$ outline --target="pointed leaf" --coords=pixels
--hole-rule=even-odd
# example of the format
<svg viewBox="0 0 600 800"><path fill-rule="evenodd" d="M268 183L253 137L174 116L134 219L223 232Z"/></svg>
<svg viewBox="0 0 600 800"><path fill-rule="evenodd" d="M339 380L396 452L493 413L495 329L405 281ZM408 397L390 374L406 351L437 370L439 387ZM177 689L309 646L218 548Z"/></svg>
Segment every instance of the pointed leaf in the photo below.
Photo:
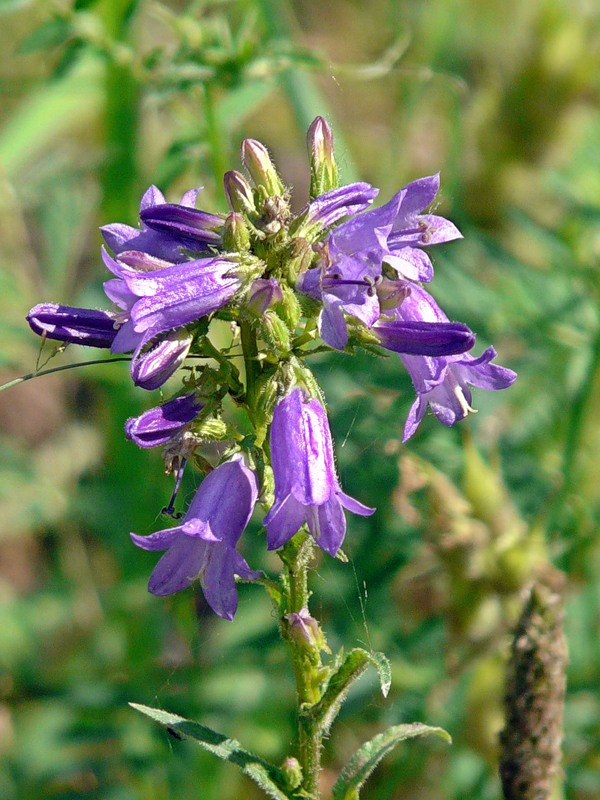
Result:
<svg viewBox="0 0 600 800"><path fill-rule="evenodd" d="M321 700L311 708L310 713L319 723L324 733L327 734L351 686L364 672L370 664L375 666L379 675L381 690L384 697L388 694L391 682L391 669L387 657L382 653L369 652L361 648L355 648L342 660L340 665L331 677Z"/></svg>
<svg viewBox="0 0 600 800"><path fill-rule="evenodd" d="M285 777L280 769L243 748L240 743L198 723L161 710L130 702L131 707L137 710L181 736L195 740L201 747L221 759L230 762L239 766L244 774L251 779L273 800L291 800L285 791Z"/></svg>
<svg viewBox="0 0 600 800"><path fill-rule="evenodd" d="M390 727L385 731L364 744L360 747L340 774L332 789L332 800L358 800L360 790L381 760L401 742L407 739L423 735L436 734L451 744L451 736L441 728L428 726L421 723L413 723Z"/></svg>

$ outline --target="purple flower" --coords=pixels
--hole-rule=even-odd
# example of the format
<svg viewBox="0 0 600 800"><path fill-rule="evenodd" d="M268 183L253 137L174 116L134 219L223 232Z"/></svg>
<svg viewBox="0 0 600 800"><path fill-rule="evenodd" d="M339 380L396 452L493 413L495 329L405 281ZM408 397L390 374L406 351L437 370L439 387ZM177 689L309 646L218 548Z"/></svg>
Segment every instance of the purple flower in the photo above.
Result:
<svg viewBox="0 0 600 800"><path fill-rule="evenodd" d="M238 266L235 262L224 257L204 258L173 265L162 262L156 268L156 261L136 251L123 253L117 260L104 251L103 258L106 265L117 277L106 282L104 288L107 296L121 307L125 313L123 317L124 322L113 345L113 352L126 352L147 343L158 334L182 327L211 313L226 304L241 287L241 281L233 271ZM146 264L146 271L140 268Z"/></svg>
<svg viewBox="0 0 600 800"><path fill-rule="evenodd" d="M267 531L268 549L277 549L287 542L305 522L318 545L333 556L337 554L344 538L346 527L344 508L362 516L368 516L375 511L342 492L336 474L331 436L325 411L317 399L306 400L302 389L296 388L276 405L270 432L271 455L275 481L275 502L264 520Z"/></svg>
<svg viewBox="0 0 600 800"><path fill-rule="evenodd" d="M35 306L28 313L27 320L32 330L37 334L55 340L100 348L110 348L117 334L117 329L115 315L105 311L79 308L50 303L43 303Z"/></svg>
<svg viewBox="0 0 600 800"><path fill-rule="evenodd" d="M273 278L260 278L253 281L250 287L246 307L254 316L261 317L271 305L282 300L283 294L279 282Z"/></svg>
<svg viewBox="0 0 600 800"><path fill-rule="evenodd" d="M148 410L137 417L128 419L125 425L125 433L127 438L135 442L139 447L146 448L158 446L166 443L182 430L186 424L195 418L203 406L199 401L196 395L192 393L178 397L161 405Z"/></svg>
<svg viewBox="0 0 600 800"><path fill-rule="evenodd" d="M164 231L152 229L142 221L140 229L121 223L114 223L101 227L101 232L106 243L116 255L128 250L135 250L142 251L158 258L174 263L185 260L184 250L190 248L191 243L189 238L177 235L173 230ZM148 213L153 207L167 205L164 196L157 187L151 186L143 195L140 204L140 216ZM201 189L195 189L185 193L181 201L181 207L194 209L196 198Z"/></svg>
<svg viewBox="0 0 600 800"><path fill-rule="evenodd" d="M444 425L451 426L472 411L469 384L483 389L494 390L506 388L512 384L517 376L512 370L490 363L497 354L492 346L479 357L461 354L436 357L401 354L401 358L412 380L417 396L410 411L404 430L403 442L414 434L424 415L429 404L433 412ZM397 318L406 322L427 322L431 324L447 324L447 317L430 294L420 286L412 285L410 294L394 312Z"/></svg>
<svg viewBox="0 0 600 800"><path fill-rule="evenodd" d="M298 289L323 303L319 324L320 337L333 348L344 349L348 338L346 315L354 316L370 328L379 318L381 309L376 286L382 278L383 263L389 264L403 280L426 282L432 281L433 269L429 256L420 248L461 237L453 224L441 217L418 213L433 201L439 187L439 176L435 175L409 184L399 192L384 206L359 213L332 230L322 251L320 269L313 269L304 274L298 282ZM311 206L319 203L323 198L317 198Z"/></svg>
<svg viewBox="0 0 600 800"><path fill-rule="evenodd" d="M200 581L206 600L215 613L231 621L237 609L237 595L235 575L247 580L257 579L261 573L251 569L235 547L251 516L257 497L257 485L255 475L245 464L242 456L238 455L219 466L203 480L180 525L144 537L132 533L131 538L137 546L147 550L167 551L160 559L151 575L148 586L150 592L158 596L166 596L187 588L196 578Z"/></svg>
<svg viewBox="0 0 600 800"><path fill-rule="evenodd" d="M506 388L514 382L517 376L514 371L491 363L497 354L493 347L489 347L477 358L467 354L437 358L431 358L411 356L400 356L410 376L418 396L412 406L404 428L403 441L407 440L414 434L424 415L428 405L439 420L448 428L474 410L471 406L472 396L468 385L489 390L497 390Z"/></svg>
<svg viewBox="0 0 600 800"><path fill-rule="evenodd" d="M388 246L391 251L400 250L406 246L417 247L433 245L462 238L461 234L451 221L436 215L419 213L433 202L440 187L439 172L435 175L419 179L409 184L400 191L390 202L398 201L398 205L391 232L388 238Z"/></svg>

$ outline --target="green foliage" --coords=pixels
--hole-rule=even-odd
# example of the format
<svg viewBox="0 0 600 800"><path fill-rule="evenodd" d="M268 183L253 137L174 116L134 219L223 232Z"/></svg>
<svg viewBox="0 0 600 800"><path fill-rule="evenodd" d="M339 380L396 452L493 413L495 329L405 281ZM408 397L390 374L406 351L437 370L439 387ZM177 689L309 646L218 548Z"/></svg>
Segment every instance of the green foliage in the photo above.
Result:
<svg viewBox="0 0 600 800"><path fill-rule="evenodd" d="M166 712L161 710L137 704L129 704L135 709L166 727L168 733L176 738L180 735L193 739L203 748L220 759L231 762L241 768L242 772L253 781L264 791L266 795L274 800L288 800L288 795L284 793L285 783L285 777L281 770L244 749L239 742L228 738L200 724Z"/></svg>
<svg viewBox="0 0 600 800"><path fill-rule="evenodd" d="M389 753L401 742L419 736L436 734L451 744L451 738L444 730L419 723L412 723L391 727L364 744L359 749L353 756L347 766L343 769L332 790L332 800L358 800L361 788L383 758Z"/></svg>

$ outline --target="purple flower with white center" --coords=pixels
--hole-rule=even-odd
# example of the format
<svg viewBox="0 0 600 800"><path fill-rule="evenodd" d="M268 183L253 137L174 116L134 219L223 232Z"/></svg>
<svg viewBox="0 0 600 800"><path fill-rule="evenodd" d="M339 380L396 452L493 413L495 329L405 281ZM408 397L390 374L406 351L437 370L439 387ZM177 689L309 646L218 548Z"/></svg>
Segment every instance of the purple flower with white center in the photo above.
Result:
<svg viewBox="0 0 600 800"><path fill-rule="evenodd" d="M346 528L344 508L362 516L369 516L375 511L342 492L335 469L333 446L326 413L317 399L306 400L303 390L296 388L276 405L270 431L271 456L275 482L275 502L263 521L267 531L268 550L278 549L297 533L305 521L317 544L332 556L336 555L344 539Z"/></svg>
<svg viewBox="0 0 600 800"><path fill-rule="evenodd" d="M199 579L206 600L215 613L224 619L233 620L237 607L236 575L246 580L255 580L262 574L251 569L235 547L252 514L258 495L256 477L246 465L242 456L238 455L219 466L203 480L182 521L178 526L162 530L148 536L130 535L137 546L147 550L167 551L161 558L152 572L148 586L149 592L160 597L183 590Z"/></svg>
<svg viewBox="0 0 600 800"><path fill-rule="evenodd" d="M427 282L432 280L433 268L428 255L420 247L460 238L460 234L452 223L439 216L418 213L433 201L439 187L439 175L415 181L405 187L383 206L359 213L332 230L322 251L321 268L310 270L302 276L298 283L297 289L323 302L323 308L319 321L319 333L325 342L336 349L344 349L348 338L346 315L354 316L370 328L379 318L381 310L375 286L382 278L383 263L389 264L403 280ZM322 198L317 198L311 205L319 203Z"/></svg>
<svg viewBox="0 0 600 800"><path fill-rule="evenodd" d="M477 358L466 354L447 355L442 357L401 354L401 358L412 380L417 396L410 411L404 430L403 442L414 434L424 415L428 404L443 425L451 426L472 411L469 384L483 389L496 390L506 388L512 384L517 376L512 370L490 363L497 354L492 346ZM431 324L447 324L448 318L430 294L420 286L412 285L410 294L394 312L396 318L406 323L425 322Z"/></svg>
<svg viewBox="0 0 600 800"><path fill-rule="evenodd" d="M171 377L184 362L188 354L192 342L193 336L185 331L172 331L152 342L147 349L137 349L131 361L131 375L135 385L148 390L152 390L160 387Z"/></svg>
<svg viewBox="0 0 600 800"><path fill-rule="evenodd" d="M43 303L35 306L30 310L26 318L32 330L37 334L53 340L99 348L110 348L117 334L116 319L114 314L104 311L79 308L50 303Z"/></svg>
<svg viewBox="0 0 600 800"><path fill-rule="evenodd" d="M139 447L148 448L165 444L182 431L185 426L194 419L203 407L196 395L192 393L178 397L161 405L148 410L137 417L128 419L125 425L125 433L127 438L135 442Z"/></svg>
<svg viewBox="0 0 600 800"><path fill-rule="evenodd" d="M191 243L189 237L179 237L172 231L153 230L142 219L140 229L121 223L114 223L101 227L101 232L106 243L116 256L126 250L139 250L161 259L174 263L185 260L184 249L190 249ZM167 205L164 196L157 187L151 186L143 195L140 204L140 218L156 206ZM195 189L187 192L182 196L180 207L194 209L197 196L201 189Z"/></svg>

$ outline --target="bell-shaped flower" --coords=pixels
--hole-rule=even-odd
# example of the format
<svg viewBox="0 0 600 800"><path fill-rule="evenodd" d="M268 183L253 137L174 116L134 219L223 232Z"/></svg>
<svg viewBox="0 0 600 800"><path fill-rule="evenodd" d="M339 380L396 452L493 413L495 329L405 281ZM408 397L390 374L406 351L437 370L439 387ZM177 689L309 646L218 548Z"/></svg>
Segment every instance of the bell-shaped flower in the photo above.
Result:
<svg viewBox="0 0 600 800"><path fill-rule="evenodd" d="M148 410L139 416L128 419L125 425L125 433L127 438L135 442L139 447L148 448L165 444L182 431L185 426L194 419L203 407L195 393L178 397L161 405Z"/></svg>
<svg viewBox="0 0 600 800"><path fill-rule="evenodd" d="M505 389L512 384L517 376L512 370L491 363L497 354L494 348L490 346L477 358L465 353L441 356L429 355L412 355L402 352L400 357L410 376L417 395L409 413L404 430L403 441L409 439L415 432L429 405L436 416L444 425L451 426L474 410L471 406L472 398L469 385L489 390ZM441 325L448 322L448 318L430 294L420 286L412 285L410 294L394 312L397 318L408 323L424 322Z"/></svg>
<svg viewBox="0 0 600 800"><path fill-rule="evenodd" d="M275 501L264 520L267 532L268 549L278 549L297 533L303 524L307 523L310 532L318 545L332 556L336 555L344 539L346 528L345 509L362 516L371 515L375 510L362 504L341 490L335 468L332 440L325 411L317 399L307 400L301 388L296 388L276 405L270 431L270 445L275 484Z"/></svg>
<svg viewBox="0 0 600 800"><path fill-rule="evenodd" d="M403 441L407 440L414 434L425 414L428 405L441 423L450 427L476 409L471 408L472 396L469 385L488 390L497 390L507 388L515 381L517 374L510 369L491 363L497 354L493 347L489 347L477 358L467 354L435 358L412 356L400 356L410 376L418 396L411 408L404 428Z"/></svg>
<svg viewBox="0 0 600 800"><path fill-rule="evenodd" d="M146 550L167 551L159 560L150 577L148 588L151 593L158 596L165 596L183 590L199 579L206 600L214 612L223 618L232 620L237 608L236 575L245 580L255 580L262 574L251 569L235 547L251 516L258 494L255 474L245 464L242 456L238 455L219 466L204 479L180 524L172 528L162 530L148 536L131 535L133 543Z"/></svg>

